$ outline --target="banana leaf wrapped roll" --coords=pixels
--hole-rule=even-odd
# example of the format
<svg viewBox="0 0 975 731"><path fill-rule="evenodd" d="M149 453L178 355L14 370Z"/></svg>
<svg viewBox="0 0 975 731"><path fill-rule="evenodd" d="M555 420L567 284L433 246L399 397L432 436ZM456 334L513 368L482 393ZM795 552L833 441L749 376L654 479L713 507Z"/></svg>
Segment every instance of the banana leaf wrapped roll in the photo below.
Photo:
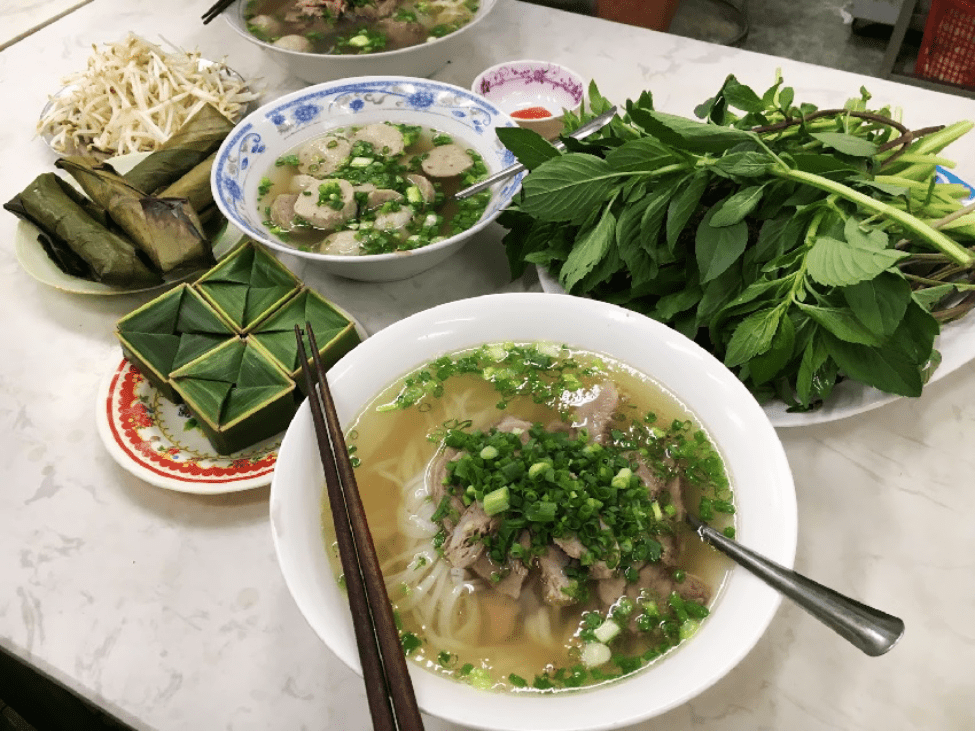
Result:
<svg viewBox="0 0 975 731"><path fill-rule="evenodd" d="M162 282L161 276L149 267L131 241L109 229L103 220L98 220L98 213L66 182L53 173L44 173L31 182L22 192L3 207L35 225L42 232L41 242L57 265L69 274L115 286L137 286L158 284Z"/></svg>
<svg viewBox="0 0 975 731"><path fill-rule="evenodd" d="M157 194L160 198L185 198L199 215L214 203L210 181L212 166L216 158L216 151Z"/></svg>
<svg viewBox="0 0 975 731"><path fill-rule="evenodd" d="M208 265L213 263L212 251L202 224L192 206L185 199L164 199L146 195L132 186L108 164L96 162L84 157L65 157L54 164L70 174L93 201L104 208L111 220L115 222L149 258L160 271L167 273L179 268Z"/></svg>
<svg viewBox="0 0 975 731"><path fill-rule="evenodd" d="M152 194L174 183L215 152L224 139L234 127L233 123L213 106L208 103L191 117L157 150L144 159L124 176L129 184L144 193Z"/></svg>

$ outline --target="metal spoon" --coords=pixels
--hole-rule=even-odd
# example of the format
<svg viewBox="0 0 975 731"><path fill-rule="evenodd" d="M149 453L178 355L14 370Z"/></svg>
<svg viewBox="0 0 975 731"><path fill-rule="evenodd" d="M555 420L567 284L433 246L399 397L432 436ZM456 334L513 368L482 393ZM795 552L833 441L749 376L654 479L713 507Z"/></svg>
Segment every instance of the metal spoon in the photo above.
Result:
<svg viewBox="0 0 975 731"><path fill-rule="evenodd" d="M861 603L813 581L766 558L734 541L688 513L687 520L701 538L793 601L869 656L879 656L890 650L904 634L905 626L902 620Z"/></svg>
<svg viewBox="0 0 975 731"><path fill-rule="evenodd" d="M481 191L500 181L511 177L525 170L525 166L519 162L500 171L477 183L454 194L454 199L461 200ZM606 125L618 113L615 105L609 109L567 135L575 139L583 139ZM553 146L561 150L566 147L561 141L554 141Z"/></svg>

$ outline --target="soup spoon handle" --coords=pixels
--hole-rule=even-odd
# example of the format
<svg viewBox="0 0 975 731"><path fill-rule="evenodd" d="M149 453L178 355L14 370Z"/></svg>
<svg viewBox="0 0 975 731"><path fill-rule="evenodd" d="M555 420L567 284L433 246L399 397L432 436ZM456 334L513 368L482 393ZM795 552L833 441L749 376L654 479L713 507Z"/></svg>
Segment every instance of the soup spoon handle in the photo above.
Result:
<svg viewBox="0 0 975 731"><path fill-rule="evenodd" d="M525 166L520 163L516 163L465 189L461 190L454 194L454 198L458 200L464 199L476 193L486 189L495 183L513 176L525 170ZM582 139L597 131L607 124L618 111L615 105L566 136L576 139ZM560 150L566 147L561 141L554 141L553 146Z"/></svg>
<svg viewBox="0 0 975 731"><path fill-rule="evenodd" d="M903 635L906 626L902 620L854 600L776 563L745 547L689 514L687 520L702 539L726 555L790 599L869 656L879 656L891 649Z"/></svg>

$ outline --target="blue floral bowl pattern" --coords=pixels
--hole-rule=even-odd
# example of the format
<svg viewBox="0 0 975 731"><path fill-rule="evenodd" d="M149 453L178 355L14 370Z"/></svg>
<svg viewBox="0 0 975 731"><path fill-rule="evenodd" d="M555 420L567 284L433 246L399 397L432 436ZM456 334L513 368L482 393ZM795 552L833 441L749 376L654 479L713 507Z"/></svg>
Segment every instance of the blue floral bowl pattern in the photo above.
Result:
<svg viewBox="0 0 975 731"><path fill-rule="evenodd" d="M425 79L406 77L362 77L318 84L284 96L252 112L239 123L220 147L210 176L215 202L229 221L247 235L276 250L319 261L335 273L355 279L378 281L407 278L442 261L498 216L520 189L522 174L496 185L485 213L476 225L459 235L414 251L368 256L333 256L298 250L274 238L262 223L263 215L258 203L260 182L277 159L302 143L335 128L386 121L419 125L447 133L479 152L491 173L515 163L513 155L500 143L495 132L498 127L515 126L515 122L486 99L459 87Z"/></svg>

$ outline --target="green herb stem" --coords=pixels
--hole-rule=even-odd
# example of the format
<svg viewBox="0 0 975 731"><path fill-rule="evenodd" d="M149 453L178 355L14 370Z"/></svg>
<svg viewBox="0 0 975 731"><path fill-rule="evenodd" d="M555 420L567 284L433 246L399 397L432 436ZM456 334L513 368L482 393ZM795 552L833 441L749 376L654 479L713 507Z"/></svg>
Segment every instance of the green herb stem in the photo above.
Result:
<svg viewBox="0 0 975 731"><path fill-rule="evenodd" d="M816 174L794 169L778 167L769 169L770 174L786 179L802 183L836 195L871 212L885 215L898 223L904 228L924 240L962 266L972 266L975 262L975 255L945 235L925 223L913 215L852 189L845 185Z"/></svg>

